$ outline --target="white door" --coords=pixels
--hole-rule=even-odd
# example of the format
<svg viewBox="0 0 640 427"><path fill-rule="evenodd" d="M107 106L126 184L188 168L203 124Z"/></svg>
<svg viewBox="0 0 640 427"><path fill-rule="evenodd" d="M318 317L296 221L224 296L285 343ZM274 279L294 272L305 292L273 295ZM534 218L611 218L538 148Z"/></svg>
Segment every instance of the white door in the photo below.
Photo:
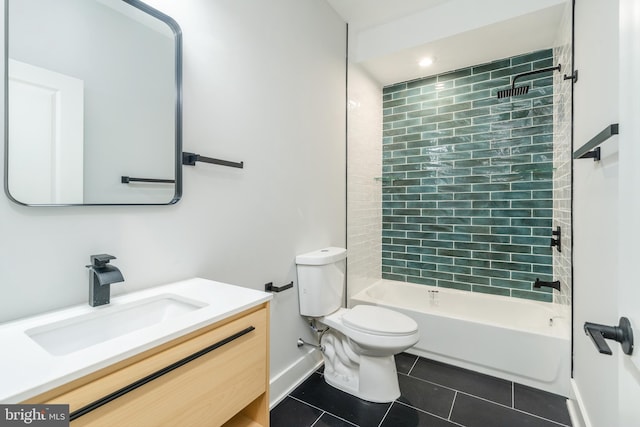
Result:
<svg viewBox="0 0 640 427"><path fill-rule="evenodd" d="M619 147L620 219L619 225L620 235L619 253L620 257L619 282L618 286L619 316L625 316L631 321L635 338L635 348L631 357L618 352L618 385L619 407L618 414L620 427L640 426L640 277L639 273L640 261L640 79L640 3L636 0L620 0L620 7L620 143Z"/></svg>
<svg viewBox="0 0 640 427"><path fill-rule="evenodd" d="M13 60L9 60L8 151L8 189L13 198L25 204L74 204L83 202L83 84L82 80Z"/></svg>

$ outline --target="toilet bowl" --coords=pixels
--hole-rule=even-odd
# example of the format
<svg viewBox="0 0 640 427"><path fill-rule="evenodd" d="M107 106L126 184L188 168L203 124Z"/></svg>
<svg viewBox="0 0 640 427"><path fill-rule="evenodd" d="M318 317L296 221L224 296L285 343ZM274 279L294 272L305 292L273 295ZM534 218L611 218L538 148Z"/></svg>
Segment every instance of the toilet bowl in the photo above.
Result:
<svg viewBox="0 0 640 427"><path fill-rule="evenodd" d="M322 318L318 321L330 328L323 336L321 342L323 346L325 363L324 376L326 382L334 387L365 400L379 403L390 402L398 398L400 394L394 355L403 351L417 343L419 339L417 323L407 316L381 307L360 305L350 309L342 308L328 316Z"/></svg>
<svg viewBox="0 0 640 427"><path fill-rule="evenodd" d="M420 337L417 324L413 319L399 312L376 306L360 305L349 309L342 307L345 285L345 266L346 250L341 248L326 248L296 257L300 311L301 315L309 317L327 328L321 337L321 343L325 365L324 374L325 381L332 386L362 399L373 402L390 402L398 398L400 394L394 355L403 351L416 344Z"/></svg>

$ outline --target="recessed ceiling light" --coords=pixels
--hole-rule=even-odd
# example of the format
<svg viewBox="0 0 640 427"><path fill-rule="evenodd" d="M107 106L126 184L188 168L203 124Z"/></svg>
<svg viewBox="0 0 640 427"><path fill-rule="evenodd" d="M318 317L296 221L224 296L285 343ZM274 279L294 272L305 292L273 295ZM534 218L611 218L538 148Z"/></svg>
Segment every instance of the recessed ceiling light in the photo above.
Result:
<svg viewBox="0 0 640 427"><path fill-rule="evenodd" d="M429 57L424 57L418 63L420 67L427 67L433 64L434 61L433 58Z"/></svg>

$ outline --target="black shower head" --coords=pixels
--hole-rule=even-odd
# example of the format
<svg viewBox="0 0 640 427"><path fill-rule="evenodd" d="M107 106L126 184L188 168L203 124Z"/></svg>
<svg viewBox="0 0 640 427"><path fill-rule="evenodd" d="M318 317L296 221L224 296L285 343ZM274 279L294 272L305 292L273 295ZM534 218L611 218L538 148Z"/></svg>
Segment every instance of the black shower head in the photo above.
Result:
<svg viewBox="0 0 640 427"><path fill-rule="evenodd" d="M501 90L497 92L497 96L499 99L507 97L523 95L527 94L529 90L529 85L525 85L527 86L514 87L507 89Z"/></svg>
<svg viewBox="0 0 640 427"><path fill-rule="evenodd" d="M515 85L517 79L525 76L551 71L561 71L561 64L555 67L552 67L531 71L516 75L513 79L511 88L498 91L497 96L499 99L507 97L523 95L527 94L529 90L529 85L517 87Z"/></svg>

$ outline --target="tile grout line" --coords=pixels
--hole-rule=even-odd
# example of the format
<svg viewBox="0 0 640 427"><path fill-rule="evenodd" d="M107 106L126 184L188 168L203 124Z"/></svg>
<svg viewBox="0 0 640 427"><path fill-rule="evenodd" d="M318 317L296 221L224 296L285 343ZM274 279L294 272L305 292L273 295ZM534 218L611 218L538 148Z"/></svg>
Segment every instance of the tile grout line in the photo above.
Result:
<svg viewBox="0 0 640 427"><path fill-rule="evenodd" d="M453 410L454 405L457 397L458 391L456 390L454 394L454 395L451 406L447 419L447 420L451 421L451 417Z"/></svg>
<svg viewBox="0 0 640 427"><path fill-rule="evenodd" d="M385 419L391 409L391 408L395 402L394 400L389 406L386 411L379 424L378 423L378 427L382 427L381 426Z"/></svg>
<svg viewBox="0 0 640 427"><path fill-rule="evenodd" d="M392 402L387 409L378 426L381 426L394 403L398 403L402 405L430 415L452 423L461 427L466 427L451 420L454 405L458 397L458 393L478 399L486 402L492 404L543 420L547 421L561 427L571 427L559 421L557 421L519 409L515 407L515 383L511 382L511 408L507 405L493 401L489 399L449 387L444 385L406 374L398 373L400 375L405 375L422 382L440 387L444 389L454 391L454 396L449 413L448 418L444 418L438 415L432 413L425 410L397 400ZM290 394L287 396L294 400L316 409L322 413L318 417L311 426L315 426L325 413L343 421L355 427L359 427L358 425L301 399ZM421 356L417 356L409 371L411 373Z"/></svg>
<svg viewBox="0 0 640 427"><path fill-rule="evenodd" d="M569 427L561 422L549 419L542 416L538 415L516 408L512 408L506 405L497 402L491 401L491 400L470 394L463 391L457 391L460 393L492 404L524 414L529 415L536 418L548 421L559 426Z"/></svg>
<svg viewBox="0 0 640 427"><path fill-rule="evenodd" d="M306 405L319 410L323 412L327 412L322 409L303 400L291 395L289 395L287 396L293 399Z"/></svg>
<svg viewBox="0 0 640 427"><path fill-rule="evenodd" d="M393 403L397 403L415 410L421 412L425 413L429 415L448 422L452 423L457 426L464 427L466 427L465 426L454 421L450 420L447 419L443 417L428 411L415 407L403 402L397 401Z"/></svg>
<svg viewBox="0 0 640 427"><path fill-rule="evenodd" d="M512 404L512 408L516 409L515 408L515 384L512 380L511 385L511 392Z"/></svg>
<svg viewBox="0 0 640 427"><path fill-rule="evenodd" d="M437 386L444 389L450 390L456 392L460 390L456 389L442 384L427 380L418 377L405 374L400 374L403 375L410 376L411 378L430 384ZM480 397L478 396L473 395L461 391L463 393L468 394L475 397ZM489 399L484 399L487 400Z"/></svg>
<svg viewBox="0 0 640 427"><path fill-rule="evenodd" d="M316 425L320 419L326 412L327 411L322 411L322 412L318 417L311 425L310 427L312 427Z"/></svg>
<svg viewBox="0 0 640 427"><path fill-rule="evenodd" d="M314 423L315 424L324 413L326 413L345 422L354 426L358 427L358 425L350 421L345 419L314 405L307 402L294 396L290 395L287 396L306 405L322 412L322 413L319 417Z"/></svg>
<svg viewBox="0 0 640 427"><path fill-rule="evenodd" d="M488 399L477 396L454 389L449 389L455 392L457 397L458 393L478 399L486 402L492 404L527 415L540 419L547 421L561 427L572 427L561 422L550 419L531 413L516 408L512 408L506 405L495 402ZM411 405L403 402L395 401L393 403L399 403L403 405L419 411L424 412L428 414L442 419L456 424L457 425L461 425L452 420L447 419L425 410Z"/></svg>
<svg viewBox="0 0 640 427"><path fill-rule="evenodd" d="M420 356L416 356L416 358L408 372L407 375L411 375L410 374L414 368L420 358Z"/></svg>
<svg viewBox="0 0 640 427"><path fill-rule="evenodd" d="M549 419L542 416L538 415L513 407L491 400L490 399L452 388L452 387L447 386L420 378L419 377L411 376L412 378L428 383L456 392L456 394L459 393L482 400L486 402L490 403L525 414L554 423L560 426L567 426L560 422ZM419 409L407 404L406 406L409 406L415 409Z"/></svg>

